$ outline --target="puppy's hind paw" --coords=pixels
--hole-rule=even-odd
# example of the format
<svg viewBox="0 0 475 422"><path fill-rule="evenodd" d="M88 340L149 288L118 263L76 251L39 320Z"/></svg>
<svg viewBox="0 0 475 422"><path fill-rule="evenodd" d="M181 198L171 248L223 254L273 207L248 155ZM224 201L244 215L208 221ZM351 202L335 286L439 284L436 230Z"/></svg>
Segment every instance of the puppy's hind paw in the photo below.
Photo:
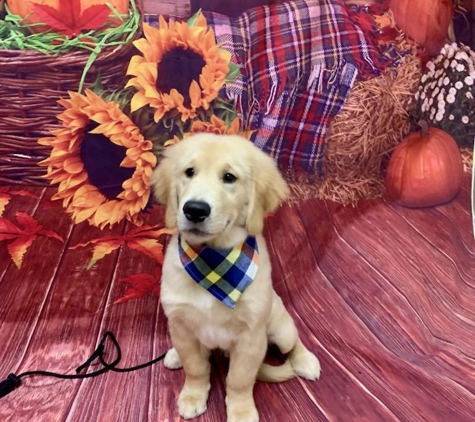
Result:
<svg viewBox="0 0 475 422"><path fill-rule="evenodd" d="M164 366L169 369L173 370L176 369L180 369L182 368L182 364L179 356L175 348L170 348L172 349L169 349L165 357L164 362Z"/></svg>
<svg viewBox="0 0 475 422"><path fill-rule="evenodd" d="M309 350L305 350L291 357L291 363L294 369L295 373L299 376L312 381L316 380L320 378L321 371L321 367L318 358L312 353Z"/></svg>

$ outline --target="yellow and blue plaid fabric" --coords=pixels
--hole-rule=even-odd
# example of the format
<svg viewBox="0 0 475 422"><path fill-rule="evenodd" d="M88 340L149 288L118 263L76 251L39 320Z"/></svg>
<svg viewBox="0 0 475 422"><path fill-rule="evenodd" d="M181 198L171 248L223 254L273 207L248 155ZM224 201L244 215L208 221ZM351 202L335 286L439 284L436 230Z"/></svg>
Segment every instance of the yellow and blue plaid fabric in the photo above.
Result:
<svg viewBox="0 0 475 422"><path fill-rule="evenodd" d="M258 268L258 258L259 258L257 241L255 237L250 236L240 245L231 249L217 249L206 246L195 248L191 247L181 236L178 240L179 255L184 268L193 280L226 305L231 308L235 308L235 304L239 299L244 291L255 278Z"/></svg>

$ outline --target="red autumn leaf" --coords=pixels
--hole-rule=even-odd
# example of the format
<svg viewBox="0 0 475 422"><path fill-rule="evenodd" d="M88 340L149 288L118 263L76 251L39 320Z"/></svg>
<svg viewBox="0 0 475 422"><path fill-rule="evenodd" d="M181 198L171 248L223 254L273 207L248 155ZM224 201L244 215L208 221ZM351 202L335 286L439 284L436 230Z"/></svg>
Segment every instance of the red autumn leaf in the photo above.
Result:
<svg viewBox="0 0 475 422"><path fill-rule="evenodd" d="M355 21L357 24L365 34L369 33L374 32L374 27L375 23L374 18L370 15L364 12L361 11L357 13L355 17Z"/></svg>
<svg viewBox="0 0 475 422"><path fill-rule="evenodd" d="M18 238L21 234L22 230L19 228L13 223L5 218L0 218L0 241Z"/></svg>
<svg viewBox="0 0 475 422"><path fill-rule="evenodd" d="M110 14L110 10L108 6L104 4L98 5L92 5L81 12L81 0L61 0L58 6L58 10L48 5L38 4L32 4L32 10L44 23L61 34L65 34L70 38L77 36L84 30L98 29L102 26Z"/></svg>
<svg viewBox="0 0 475 422"><path fill-rule="evenodd" d="M92 5L83 11L79 20L78 27L85 30L91 30L96 29L102 26L110 14L111 12L108 6L104 4L95 4L97 5Z"/></svg>
<svg viewBox="0 0 475 422"><path fill-rule="evenodd" d="M8 187L0 187L0 217L2 216L5 209L8 204L14 195L15 196L30 197L32 198L39 199L37 196L25 190L13 190Z"/></svg>
<svg viewBox="0 0 475 422"><path fill-rule="evenodd" d="M394 28L387 27L383 29L382 33L378 35L378 44L383 46L392 44L396 39L399 35L398 29Z"/></svg>
<svg viewBox="0 0 475 422"><path fill-rule="evenodd" d="M133 229L124 235L113 236L113 235L104 236L87 242L78 244L69 249L76 249L80 247L85 247L90 245L94 245L92 257L86 268L90 269L95 263L123 245L143 253L156 260L159 264L163 264L163 246L158 239L161 235L172 234L174 231L164 228L158 228L158 226L144 226Z"/></svg>
<svg viewBox="0 0 475 422"><path fill-rule="evenodd" d="M22 264L23 258L28 249L38 236L44 236L57 239L63 243L63 238L53 231L49 230L44 230L42 226L32 217L24 213L16 213L16 215L19 225L18 226L6 218L0 218L0 241L8 240L12 240L14 241L8 244L7 248L12 259L17 267L20 268Z"/></svg>
<svg viewBox="0 0 475 422"><path fill-rule="evenodd" d="M113 302L113 304L117 304L126 302L131 300L138 299L142 297L147 293L152 292L159 298L160 291L161 267L157 267L155 270L155 276L145 273L138 274L127 277L120 280L123 282L131 285L126 291L122 297Z"/></svg>
<svg viewBox="0 0 475 422"><path fill-rule="evenodd" d="M25 213L18 212L16 215L17 220L23 228L23 232L30 234L35 234L39 232L42 228L34 218L29 215Z"/></svg>

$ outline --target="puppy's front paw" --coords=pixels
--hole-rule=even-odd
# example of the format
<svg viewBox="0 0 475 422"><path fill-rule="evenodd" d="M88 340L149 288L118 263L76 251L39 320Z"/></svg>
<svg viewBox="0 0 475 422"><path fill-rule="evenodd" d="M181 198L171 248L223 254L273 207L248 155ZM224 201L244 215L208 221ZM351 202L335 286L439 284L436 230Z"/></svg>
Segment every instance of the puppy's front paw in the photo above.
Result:
<svg viewBox="0 0 475 422"><path fill-rule="evenodd" d="M259 422L259 415L257 410L255 406L245 409L240 409L228 410L227 422Z"/></svg>
<svg viewBox="0 0 475 422"><path fill-rule="evenodd" d="M259 415L253 399L246 400L242 401L230 400L229 396L226 397L227 415L227 422L259 422Z"/></svg>
<svg viewBox="0 0 475 422"><path fill-rule="evenodd" d="M207 410L207 403L209 388L205 388L199 391L195 391L191 392L188 388L184 387L179 396L178 401L178 407L180 415L185 419L191 419L201 415Z"/></svg>
<svg viewBox="0 0 475 422"><path fill-rule="evenodd" d="M180 369L182 368L182 364L179 356L175 348L170 348L172 349L169 349L165 357L164 362L164 366L169 369L173 370L176 369Z"/></svg>
<svg viewBox="0 0 475 422"><path fill-rule="evenodd" d="M314 381L320 378L321 371L321 367L318 358L312 353L306 349L305 350L291 357L291 363L297 375L306 379Z"/></svg>

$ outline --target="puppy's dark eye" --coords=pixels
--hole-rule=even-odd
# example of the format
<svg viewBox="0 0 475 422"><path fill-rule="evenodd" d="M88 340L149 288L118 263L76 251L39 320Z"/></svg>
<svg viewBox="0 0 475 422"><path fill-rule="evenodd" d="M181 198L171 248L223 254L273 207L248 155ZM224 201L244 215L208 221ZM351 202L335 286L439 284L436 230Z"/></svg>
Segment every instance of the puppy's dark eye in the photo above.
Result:
<svg viewBox="0 0 475 422"><path fill-rule="evenodd" d="M194 168L187 168L185 171L185 175L189 178L193 177L194 173Z"/></svg>
<svg viewBox="0 0 475 422"><path fill-rule="evenodd" d="M226 173L223 178L223 181L226 183L234 183L237 179L237 177L230 173Z"/></svg>

